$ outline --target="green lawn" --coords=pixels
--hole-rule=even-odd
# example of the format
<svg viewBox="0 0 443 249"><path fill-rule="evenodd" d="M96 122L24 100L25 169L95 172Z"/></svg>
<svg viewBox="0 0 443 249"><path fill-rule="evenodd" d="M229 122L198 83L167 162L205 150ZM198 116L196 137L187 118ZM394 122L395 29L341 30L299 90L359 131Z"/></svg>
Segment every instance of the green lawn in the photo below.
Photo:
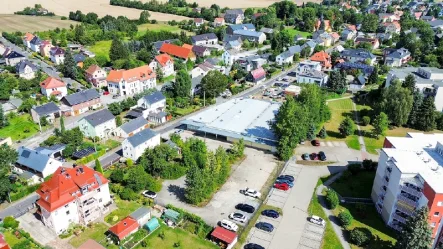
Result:
<svg viewBox="0 0 443 249"><path fill-rule="evenodd" d="M286 27L284 31L288 33L290 36L292 40L296 35L300 35L306 38L307 38L307 37L312 35L312 33L308 32L300 31L290 27Z"/></svg>
<svg viewBox="0 0 443 249"><path fill-rule="evenodd" d="M134 201L128 201L117 199L116 197L115 202L118 208L117 209L113 211L105 217L105 221L110 224L113 225L117 223L124 218L137 209L142 206L140 204Z"/></svg>
<svg viewBox="0 0 443 249"><path fill-rule="evenodd" d="M109 61L109 52L111 45L112 41L110 40L106 40L108 41L99 41L89 48L91 52L96 53L94 54L101 56L105 56Z"/></svg>
<svg viewBox="0 0 443 249"><path fill-rule="evenodd" d="M189 114L200 109L200 106L191 106L193 105L190 106L186 108L175 108L177 109L173 111L173 114L180 116L184 116Z"/></svg>
<svg viewBox="0 0 443 249"><path fill-rule="evenodd" d="M146 239L147 243L147 247L144 247L140 244L134 248L139 249L145 248L166 249L184 248L201 249L215 249L219 248L219 247L207 240L204 240L193 234L191 234L186 231L179 228L172 229L162 224L161 227L156 230ZM159 235L160 233L164 234L163 240ZM178 247L173 244L180 243L180 246Z"/></svg>
<svg viewBox="0 0 443 249"><path fill-rule="evenodd" d="M181 29L177 26L173 26L169 25L166 23L159 23L161 22L154 24L146 24L138 25L138 29L137 36L140 36L145 34L147 30L154 31L166 31L170 32L179 33L184 30ZM186 31L184 31L190 35L192 34L193 35L195 33Z"/></svg>
<svg viewBox="0 0 443 249"><path fill-rule="evenodd" d="M39 126L33 122L31 116L28 114L24 114L22 115L18 115L13 118L9 120L9 124L8 126L1 129L0 130L0 137L11 137L13 141L22 140L32 136L38 132L39 132Z"/></svg>
<svg viewBox="0 0 443 249"><path fill-rule="evenodd" d="M21 237L19 240L13 233L13 231L7 230L6 229L3 233L5 237L6 242L8 243L11 248L15 245L26 240L24 237Z"/></svg>
<svg viewBox="0 0 443 249"><path fill-rule="evenodd" d="M78 247L88 240L88 239L92 239L98 242L102 240L105 236L104 233L108 230L108 226L103 223L93 223L93 224L92 228L88 228L78 236L74 236L73 238L69 240L69 243L76 248Z"/></svg>
<svg viewBox="0 0 443 249"><path fill-rule="evenodd" d="M334 231L330 221L323 210L321 205L318 200L315 189L313 195L310 205L309 203L308 211L310 215L316 215L325 219L326 223L326 227L323 239L322 247L320 248L325 249L343 249L343 248L335 232ZM321 185L325 180L326 179L319 179L317 185L317 187Z"/></svg>
<svg viewBox="0 0 443 249"><path fill-rule="evenodd" d="M371 198L371 192L374 179L375 175L375 171L360 171L357 176L353 176L347 179L339 179L330 185L337 193L344 197L367 198Z"/></svg>

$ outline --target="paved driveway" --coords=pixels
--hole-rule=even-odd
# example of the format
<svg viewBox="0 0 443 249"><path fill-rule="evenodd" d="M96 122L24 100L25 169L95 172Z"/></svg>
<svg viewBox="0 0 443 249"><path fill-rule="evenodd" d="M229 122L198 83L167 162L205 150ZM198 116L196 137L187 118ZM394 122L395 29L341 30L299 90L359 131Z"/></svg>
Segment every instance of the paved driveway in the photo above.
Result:
<svg viewBox="0 0 443 249"><path fill-rule="evenodd" d="M374 160L378 160L378 156L366 153L352 149L348 148L344 142L336 141L328 141L326 142L321 142L320 146L316 147L311 145L307 143L305 145L301 145L297 146L296 153L297 160L302 160L301 155L305 153L309 153L310 154L314 152L317 153L321 151L325 152L328 161L342 162L355 161L361 161L363 157Z"/></svg>
<svg viewBox="0 0 443 249"><path fill-rule="evenodd" d="M20 228L21 228L27 232L30 233L31 237L33 238L39 243L43 245L48 245L46 244L52 243L58 239L57 235L53 231L46 227L45 227L43 223L35 217L33 213L26 213L26 214L18 218Z"/></svg>

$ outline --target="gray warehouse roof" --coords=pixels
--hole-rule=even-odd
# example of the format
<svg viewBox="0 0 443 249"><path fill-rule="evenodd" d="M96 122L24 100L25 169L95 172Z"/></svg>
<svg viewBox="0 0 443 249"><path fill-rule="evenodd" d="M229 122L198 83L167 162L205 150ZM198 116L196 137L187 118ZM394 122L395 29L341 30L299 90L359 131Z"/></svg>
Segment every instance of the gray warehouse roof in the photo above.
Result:
<svg viewBox="0 0 443 249"><path fill-rule="evenodd" d="M106 122L110 120L112 120L116 117L107 109L104 109L89 115L83 118L84 119L88 122L94 127L95 127Z"/></svg>
<svg viewBox="0 0 443 249"><path fill-rule="evenodd" d="M134 147L136 147L145 142L158 135L159 134L150 129L144 129L144 130L128 138L127 139L130 144Z"/></svg>
<svg viewBox="0 0 443 249"><path fill-rule="evenodd" d="M124 131L129 134L130 133L142 127L143 127L148 124L147 120L142 117L144 116L141 116L126 123L121 126L120 128Z"/></svg>

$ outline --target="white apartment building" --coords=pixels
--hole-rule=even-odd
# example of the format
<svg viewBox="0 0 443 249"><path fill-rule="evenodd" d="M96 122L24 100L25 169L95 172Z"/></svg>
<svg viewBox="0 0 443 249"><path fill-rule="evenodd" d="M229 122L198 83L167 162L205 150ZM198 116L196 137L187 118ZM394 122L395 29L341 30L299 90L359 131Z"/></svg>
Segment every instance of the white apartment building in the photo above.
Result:
<svg viewBox="0 0 443 249"><path fill-rule="evenodd" d="M140 67L128 70L113 70L107 75L108 90L111 94L123 96L132 95L139 93L156 86L156 75L154 71L147 65L145 65Z"/></svg>
<svg viewBox="0 0 443 249"><path fill-rule="evenodd" d="M240 52L236 50L230 49L232 50L226 50L222 55L222 59L225 64L226 65L228 66L233 64L236 60L240 58Z"/></svg>
<svg viewBox="0 0 443 249"><path fill-rule="evenodd" d="M145 129L127 138L122 142L123 156L131 159L135 161L142 155L147 148L153 148L160 144L160 134L157 133L150 129Z"/></svg>
<svg viewBox="0 0 443 249"><path fill-rule="evenodd" d="M109 210L108 207L111 202L108 181L103 175L86 166L79 166L75 168L58 168L50 180L44 182L36 192L40 197L37 203L38 209L37 213L40 214L43 224L51 229L57 234L61 234L67 230L71 224L77 224L86 225L102 216Z"/></svg>
<svg viewBox="0 0 443 249"><path fill-rule="evenodd" d="M327 84L329 76L321 71L322 67L320 62L307 60L308 61L304 61L300 62L296 69L296 82L299 83L307 83L311 84L314 83L320 86L323 86Z"/></svg>
<svg viewBox="0 0 443 249"><path fill-rule="evenodd" d="M414 210L426 205L429 207L429 224L432 229L432 237L434 238L433 249L441 240L441 234L443 210L443 134L408 133L406 137L386 137L384 144L384 148L381 150L371 196L372 199L376 205L377 210L381 215L386 224L397 230L401 230L409 216L413 215Z"/></svg>
<svg viewBox="0 0 443 249"><path fill-rule="evenodd" d="M166 107L166 98L160 91L156 91L154 92L146 95L141 98L137 101L137 106L143 109L143 116L146 120L150 114L164 112L164 111Z"/></svg>
<svg viewBox="0 0 443 249"><path fill-rule="evenodd" d="M159 67L162 72L164 77L167 77L174 74L175 73L174 68L174 62L171 56L167 54L162 54L155 56L155 57L151 62L149 65L153 70L157 70Z"/></svg>

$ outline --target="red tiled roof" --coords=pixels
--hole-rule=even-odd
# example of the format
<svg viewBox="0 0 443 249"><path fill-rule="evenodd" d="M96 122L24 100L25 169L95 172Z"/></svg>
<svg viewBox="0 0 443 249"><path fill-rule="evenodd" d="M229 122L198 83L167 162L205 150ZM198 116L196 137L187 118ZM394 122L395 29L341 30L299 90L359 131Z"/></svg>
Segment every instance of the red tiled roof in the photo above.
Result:
<svg viewBox="0 0 443 249"><path fill-rule="evenodd" d="M401 29L401 26L399 22L397 21L393 21L395 22L387 22L382 24L386 27L392 25L393 25L397 28L395 29Z"/></svg>
<svg viewBox="0 0 443 249"><path fill-rule="evenodd" d="M237 235L237 234L233 232L228 230L221 227L216 227L212 233L211 232L211 237L214 237L228 244L231 244L236 239Z"/></svg>
<svg viewBox="0 0 443 249"><path fill-rule="evenodd" d="M136 220L130 217L127 217L109 229L109 231L115 235L121 240L122 240L128 235L138 229L138 225L139 226Z"/></svg>
<svg viewBox="0 0 443 249"><path fill-rule="evenodd" d="M89 192L98 188L103 184L108 183L108 180L101 174L86 166L79 166L75 168L66 168L60 167L56 170L51 179L43 183L36 192L40 197L37 203L39 206L50 212L51 212L71 202L75 199L75 196L79 197L82 196L80 189L85 186L89 185L88 190ZM97 179L101 180L100 184Z"/></svg>
<svg viewBox="0 0 443 249"><path fill-rule="evenodd" d="M155 58L159 64L163 67L165 66L168 61L172 61L172 58L167 54L159 54L161 55L157 55Z"/></svg>
<svg viewBox="0 0 443 249"><path fill-rule="evenodd" d="M6 242L3 234L0 234L0 249L10 249L10 248L7 242Z"/></svg>
<svg viewBox="0 0 443 249"><path fill-rule="evenodd" d="M98 65L94 64L95 65L91 65L85 72L92 75L94 72L101 69Z"/></svg>
<svg viewBox="0 0 443 249"><path fill-rule="evenodd" d="M251 75L252 75L254 79L256 79L266 76L266 73L263 68L259 68L257 69L256 69L252 71L251 70Z"/></svg>
<svg viewBox="0 0 443 249"><path fill-rule="evenodd" d="M35 36L34 35L30 33L26 33L23 38L23 39L27 41L31 41Z"/></svg>
<svg viewBox="0 0 443 249"><path fill-rule="evenodd" d="M416 18L417 19L418 19L422 16L423 12L415 12L414 15Z"/></svg>
<svg viewBox="0 0 443 249"><path fill-rule="evenodd" d="M203 18L194 18L194 22L197 23L203 23L203 21L204 23Z"/></svg>
<svg viewBox="0 0 443 249"><path fill-rule="evenodd" d="M48 89L60 87L65 87L66 85L65 83L57 79L52 77L48 77L48 78L40 83L40 86L43 88Z"/></svg>
<svg viewBox="0 0 443 249"><path fill-rule="evenodd" d="M330 66L330 55L324 51L321 51L316 53L311 56L310 60L315 61L322 62L326 68Z"/></svg>
<svg viewBox="0 0 443 249"><path fill-rule="evenodd" d="M215 23L223 23L224 22L224 18L220 17L216 18L214 20Z"/></svg>
<svg viewBox="0 0 443 249"><path fill-rule="evenodd" d="M330 34L334 39L339 39L340 37L340 35L336 32L334 32Z"/></svg>
<svg viewBox="0 0 443 249"><path fill-rule="evenodd" d="M190 49L192 52L193 45L187 44L183 44L182 47L188 49Z"/></svg>
<svg viewBox="0 0 443 249"><path fill-rule="evenodd" d="M264 13L256 13L252 15L254 16L252 17L257 18L261 16L264 16L266 14Z"/></svg>
<svg viewBox="0 0 443 249"><path fill-rule="evenodd" d="M184 59L188 59L188 58L192 57L192 53L191 49L179 46L172 44L165 43L161 46L160 51L161 52L166 53L173 56Z"/></svg>
<svg viewBox="0 0 443 249"><path fill-rule="evenodd" d="M147 65L143 66L128 70L112 70L107 77L107 81L116 82L120 82L121 78L128 82L132 82L138 80L144 80L149 79L157 77L156 76L155 72Z"/></svg>

